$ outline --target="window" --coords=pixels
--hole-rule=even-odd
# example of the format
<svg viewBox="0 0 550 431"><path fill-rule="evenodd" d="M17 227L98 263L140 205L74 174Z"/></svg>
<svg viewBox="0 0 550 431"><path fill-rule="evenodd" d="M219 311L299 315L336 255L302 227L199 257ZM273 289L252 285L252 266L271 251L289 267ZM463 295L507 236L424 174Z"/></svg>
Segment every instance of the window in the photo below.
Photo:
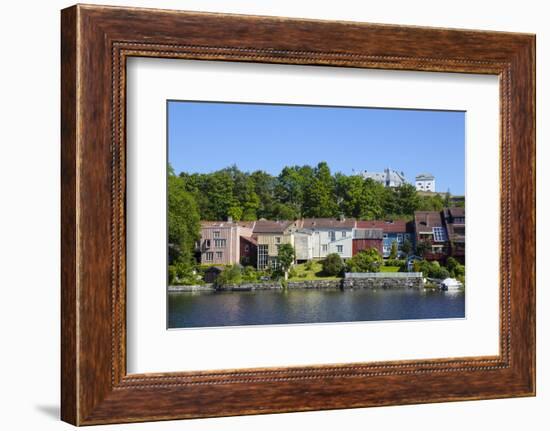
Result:
<svg viewBox="0 0 550 431"><path fill-rule="evenodd" d="M343 253L343 245L337 245L337 252L339 253Z"/></svg>
<svg viewBox="0 0 550 431"><path fill-rule="evenodd" d="M247 243L244 247L244 251L245 253L249 253L249 250L250 248L248 244Z"/></svg>
<svg viewBox="0 0 550 431"><path fill-rule="evenodd" d="M432 228L434 240L436 242L443 242L447 240L447 238L445 230L443 227L434 227Z"/></svg>
<svg viewBox="0 0 550 431"><path fill-rule="evenodd" d="M282 243L281 242L281 237L275 237L275 242L278 244Z"/></svg>
<svg viewBox="0 0 550 431"><path fill-rule="evenodd" d="M268 261L268 246L267 244L263 244L258 246L258 268L260 269L264 269L267 267Z"/></svg>
<svg viewBox="0 0 550 431"><path fill-rule="evenodd" d="M329 233L330 241L335 241L336 237L336 235L335 231L330 231Z"/></svg>
<svg viewBox="0 0 550 431"><path fill-rule="evenodd" d="M220 231L214 231L213 233L213 237L215 238L219 238L220 236Z"/></svg>
<svg viewBox="0 0 550 431"><path fill-rule="evenodd" d="M217 251L216 254L216 259L222 259L223 257L223 252L221 251Z"/></svg>
<svg viewBox="0 0 550 431"><path fill-rule="evenodd" d="M397 234L397 239L398 243L404 242L403 241L403 234Z"/></svg>
<svg viewBox="0 0 550 431"><path fill-rule="evenodd" d="M214 239L214 246L217 248L224 248L226 245L226 239Z"/></svg>
<svg viewBox="0 0 550 431"><path fill-rule="evenodd" d="M344 238L347 236L347 232L346 231L342 231L341 233L341 237Z"/></svg>
<svg viewBox="0 0 550 431"><path fill-rule="evenodd" d="M322 252L327 252L328 250L328 245L324 244L323 246L322 244Z"/></svg>
<svg viewBox="0 0 550 431"><path fill-rule="evenodd" d="M210 239L206 239L204 242L205 249L206 248L210 248L211 244L211 240Z"/></svg>
<svg viewBox="0 0 550 431"><path fill-rule="evenodd" d="M212 252L206 252L205 255L205 260L206 262L210 262L214 260L213 259L214 253Z"/></svg>
<svg viewBox="0 0 550 431"><path fill-rule="evenodd" d="M465 222L465 218L463 217L455 217L453 222L456 224L464 224Z"/></svg>

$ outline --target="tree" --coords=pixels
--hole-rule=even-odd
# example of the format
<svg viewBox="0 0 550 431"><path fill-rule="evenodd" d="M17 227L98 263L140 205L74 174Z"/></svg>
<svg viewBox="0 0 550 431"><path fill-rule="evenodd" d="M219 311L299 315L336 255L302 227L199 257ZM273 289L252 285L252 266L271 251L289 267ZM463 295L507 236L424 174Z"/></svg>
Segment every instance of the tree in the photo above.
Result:
<svg viewBox="0 0 550 431"><path fill-rule="evenodd" d="M398 246L397 241L393 241L391 247L390 256L389 254L389 259L395 259L397 258L398 250Z"/></svg>
<svg viewBox="0 0 550 431"><path fill-rule="evenodd" d="M348 270L351 272L379 272L381 267L383 263L383 259L378 250L374 248L369 249L360 251L348 261Z"/></svg>
<svg viewBox="0 0 550 431"><path fill-rule="evenodd" d="M403 253L407 256L411 253L412 249L412 243L407 239L405 239L402 245L401 249Z"/></svg>
<svg viewBox="0 0 550 431"><path fill-rule="evenodd" d="M338 207L334 191L334 179L326 162L320 162L314 170L314 176L304 193L303 215L307 217L333 217L338 215Z"/></svg>
<svg viewBox="0 0 550 431"><path fill-rule="evenodd" d="M464 265L460 264L456 259L451 256L447 259L446 266L449 272L452 277L464 277L465 273L465 269Z"/></svg>
<svg viewBox="0 0 550 431"><path fill-rule="evenodd" d="M280 245L278 251L278 259L277 257L279 268L284 272L285 280L289 279L288 278L288 272L295 259L295 252L294 247L290 244L286 243Z"/></svg>
<svg viewBox="0 0 550 431"><path fill-rule="evenodd" d="M339 275L344 271L345 265L342 259L338 253L332 253L327 255L325 259L322 262L322 269L324 274L331 276L335 276Z"/></svg>
<svg viewBox="0 0 550 431"><path fill-rule="evenodd" d="M416 254L419 256L424 257L424 256L430 249L430 245L428 242L424 241L419 241L416 246Z"/></svg>
<svg viewBox="0 0 550 431"><path fill-rule="evenodd" d="M185 190L184 180L172 174L168 175L168 232L169 254L169 263L176 262L190 266L195 263L193 257L195 244L200 235L200 217L197 205L192 195ZM184 270L180 266L180 271Z"/></svg>

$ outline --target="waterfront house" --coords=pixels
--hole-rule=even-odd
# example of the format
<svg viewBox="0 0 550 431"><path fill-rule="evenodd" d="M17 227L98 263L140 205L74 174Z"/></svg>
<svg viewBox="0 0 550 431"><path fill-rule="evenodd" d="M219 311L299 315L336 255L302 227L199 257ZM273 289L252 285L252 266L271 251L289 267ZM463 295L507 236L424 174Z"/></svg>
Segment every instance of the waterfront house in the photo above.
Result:
<svg viewBox="0 0 550 431"><path fill-rule="evenodd" d="M424 259L431 260L444 261L447 256L449 248L448 237L444 219L443 212L437 211L415 211L415 218L416 244L418 249L422 248Z"/></svg>
<svg viewBox="0 0 550 431"><path fill-rule="evenodd" d="M244 236L240 236L240 263L244 266L250 265L256 267L257 265L257 243L256 239L251 236L250 237Z"/></svg>
<svg viewBox="0 0 550 431"><path fill-rule="evenodd" d="M388 258L391 253L392 244L397 242L398 254L399 257L403 257L404 254L402 250L403 245L407 240L412 246L414 242L414 224L403 220L373 220L369 221L357 221L357 229L379 229L383 231L382 236L383 236L381 253L384 258Z"/></svg>
<svg viewBox="0 0 550 431"><path fill-rule="evenodd" d="M459 262L464 263L465 257L465 208L455 207L450 208L445 208L441 211L419 211L415 212L415 220L416 238L417 244L423 244L424 249L424 257L429 260L445 261L449 256L456 258Z"/></svg>
<svg viewBox="0 0 550 431"><path fill-rule="evenodd" d="M464 208L455 207L451 208L447 208L443 210L443 218L445 222L449 244L449 255L455 258L464 265L465 257L465 212Z"/></svg>
<svg viewBox="0 0 550 431"><path fill-rule="evenodd" d="M340 218L307 218L299 221L299 228L308 230L312 232L312 253L314 259L324 259L328 254L337 253L344 259L352 257L352 243L353 231L356 223L355 219L346 219L342 217Z"/></svg>
<svg viewBox="0 0 550 431"><path fill-rule="evenodd" d="M294 243L297 263L302 263L313 259L314 255L313 235L313 231L309 229L302 229L298 228L294 233Z"/></svg>
<svg viewBox="0 0 550 431"><path fill-rule="evenodd" d="M353 233L352 250L352 255L354 256L361 251L366 250L373 248L376 249L382 256L383 250L383 229L377 228L355 228Z"/></svg>
<svg viewBox="0 0 550 431"><path fill-rule="evenodd" d="M253 230L253 236L257 244L257 268L262 270L268 267L277 268L277 263L278 250L281 244L291 244L294 248L294 233L297 228L296 222L292 221L280 221L260 220L255 223Z"/></svg>
<svg viewBox="0 0 550 431"><path fill-rule="evenodd" d="M241 244L240 237L252 237L255 222L234 222L230 220L228 221L201 221L201 237L197 245L200 258L201 264L214 265L227 265L240 263L241 257L241 252L240 248Z"/></svg>

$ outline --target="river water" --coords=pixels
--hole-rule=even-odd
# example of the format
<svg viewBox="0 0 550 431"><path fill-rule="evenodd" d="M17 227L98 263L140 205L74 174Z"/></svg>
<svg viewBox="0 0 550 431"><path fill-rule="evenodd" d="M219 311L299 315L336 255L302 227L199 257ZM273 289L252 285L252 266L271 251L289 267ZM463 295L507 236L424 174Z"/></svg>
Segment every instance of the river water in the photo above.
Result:
<svg viewBox="0 0 550 431"><path fill-rule="evenodd" d="M465 295L463 291L445 292L437 290L393 289L318 290L306 290L234 292L185 292L168 294L168 328L178 328L309 323L368 321L415 319L454 318L465 318Z"/></svg>

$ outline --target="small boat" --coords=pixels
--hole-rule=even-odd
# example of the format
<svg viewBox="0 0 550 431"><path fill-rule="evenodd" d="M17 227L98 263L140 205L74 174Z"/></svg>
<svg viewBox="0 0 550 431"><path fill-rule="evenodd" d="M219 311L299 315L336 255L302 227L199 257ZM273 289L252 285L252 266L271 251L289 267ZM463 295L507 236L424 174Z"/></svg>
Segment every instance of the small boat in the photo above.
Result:
<svg viewBox="0 0 550 431"><path fill-rule="evenodd" d="M463 288L463 284L460 281L453 278L445 278L440 284L440 289L445 291L450 290L457 290Z"/></svg>

